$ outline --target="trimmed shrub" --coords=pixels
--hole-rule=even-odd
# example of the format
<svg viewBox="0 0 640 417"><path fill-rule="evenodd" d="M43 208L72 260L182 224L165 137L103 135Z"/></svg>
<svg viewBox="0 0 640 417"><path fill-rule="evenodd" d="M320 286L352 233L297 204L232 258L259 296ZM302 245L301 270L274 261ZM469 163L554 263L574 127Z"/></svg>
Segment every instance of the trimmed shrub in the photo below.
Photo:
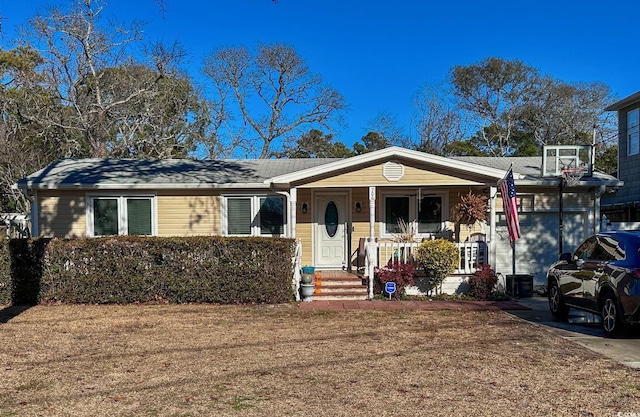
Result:
<svg viewBox="0 0 640 417"><path fill-rule="evenodd" d="M460 256L458 248L453 242L444 239L426 240L417 248L415 257L419 265L423 268L431 288L435 288L437 293L442 283L447 276L453 273L460 263Z"/></svg>
<svg viewBox="0 0 640 417"><path fill-rule="evenodd" d="M495 287L497 283L497 277L492 269L490 265L483 264L468 278L469 286L468 295L481 300L488 300L495 290Z"/></svg>
<svg viewBox="0 0 640 417"><path fill-rule="evenodd" d="M9 248L9 241L4 238L0 238L0 304L9 304L11 301L12 288L11 271L11 258Z"/></svg>
<svg viewBox="0 0 640 417"><path fill-rule="evenodd" d="M9 243L11 262L11 300L13 305L36 305L40 300L40 287L46 251L47 246L50 240L45 238L35 238L33 239L11 239Z"/></svg>
<svg viewBox="0 0 640 417"><path fill-rule="evenodd" d="M248 303L278 303L291 301L293 297L291 282L292 273L293 239L274 238L175 237L167 238L152 237L121 236L92 239L53 239L48 246L40 286L40 302L88 303L138 303L151 302L196 303L202 302L231 304Z"/></svg>

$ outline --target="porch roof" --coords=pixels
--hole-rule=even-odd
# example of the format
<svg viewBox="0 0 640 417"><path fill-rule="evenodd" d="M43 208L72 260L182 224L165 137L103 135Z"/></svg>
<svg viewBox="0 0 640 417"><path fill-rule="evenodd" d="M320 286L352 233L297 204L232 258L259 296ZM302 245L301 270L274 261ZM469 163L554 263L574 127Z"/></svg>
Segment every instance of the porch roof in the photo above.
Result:
<svg viewBox="0 0 640 417"><path fill-rule="evenodd" d="M336 160L325 165L313 167L303 170L285 174L271 178L266 181L276 186L287 187L292 183L353 169L374 163L397 159L412 161L432 166L436 168L445 168L463 173L469 173L481 175L497 181L505 176L508 165L506 169L499 168L484 164L478 164L474 161L466 161L459 158L456 163L452 165L452 159L440 156L398 147L390 147L384 149L344 159ZM514 171L514 178L519 178L518 173Z"/></svg>

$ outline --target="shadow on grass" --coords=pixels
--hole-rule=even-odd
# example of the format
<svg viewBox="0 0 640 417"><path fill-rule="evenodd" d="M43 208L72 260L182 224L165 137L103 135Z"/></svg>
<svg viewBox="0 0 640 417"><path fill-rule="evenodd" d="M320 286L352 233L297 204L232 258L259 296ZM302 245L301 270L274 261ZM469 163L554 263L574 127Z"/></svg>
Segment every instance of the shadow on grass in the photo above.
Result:
<svg viewBox="0 0 640 417"><path fill-rule="evenodd" d="M4 324L21 314L33 306L29 305L23 305L21 306L8 306L0 310L0 324Z"/></svg>

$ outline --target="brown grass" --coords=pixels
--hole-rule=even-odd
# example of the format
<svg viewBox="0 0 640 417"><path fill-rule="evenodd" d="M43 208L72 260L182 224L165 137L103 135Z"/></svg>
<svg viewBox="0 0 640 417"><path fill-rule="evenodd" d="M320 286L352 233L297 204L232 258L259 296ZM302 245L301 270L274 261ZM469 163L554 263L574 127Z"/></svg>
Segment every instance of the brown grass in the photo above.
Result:
<svg viewBox="0 0 640 417"><path fill-rule="evenodd" d="M615 416L619 413L640 413L640 384L638 373L502 312L364 311L300 312L295 305L243 307L202 305L147 305L143 306L39 306L27 310L0 325L0 416L385 416Z"/></svg>

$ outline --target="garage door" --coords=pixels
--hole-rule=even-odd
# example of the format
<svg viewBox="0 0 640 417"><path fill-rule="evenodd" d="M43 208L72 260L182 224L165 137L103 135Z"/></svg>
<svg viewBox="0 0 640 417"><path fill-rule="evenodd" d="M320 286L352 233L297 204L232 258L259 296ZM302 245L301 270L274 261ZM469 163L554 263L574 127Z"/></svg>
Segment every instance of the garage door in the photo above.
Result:
<svg viewBox="0 0 640 417"><path fill-rule="evenodd" d="M542 285L545 281L548 267L558 259L558 240L559 236L558 229L558 213L520 213L519 218L522 238L518 239L515 246L516 260L516 274L534 274L534 285ZM589 234L589 230L586 212L565 212L563 216L563 252L573 252L576 248ZM512 254L508 234L503 215L500 215L500 221L496 227L496 264L495 271L507 275L512 273Z"/></svg>

